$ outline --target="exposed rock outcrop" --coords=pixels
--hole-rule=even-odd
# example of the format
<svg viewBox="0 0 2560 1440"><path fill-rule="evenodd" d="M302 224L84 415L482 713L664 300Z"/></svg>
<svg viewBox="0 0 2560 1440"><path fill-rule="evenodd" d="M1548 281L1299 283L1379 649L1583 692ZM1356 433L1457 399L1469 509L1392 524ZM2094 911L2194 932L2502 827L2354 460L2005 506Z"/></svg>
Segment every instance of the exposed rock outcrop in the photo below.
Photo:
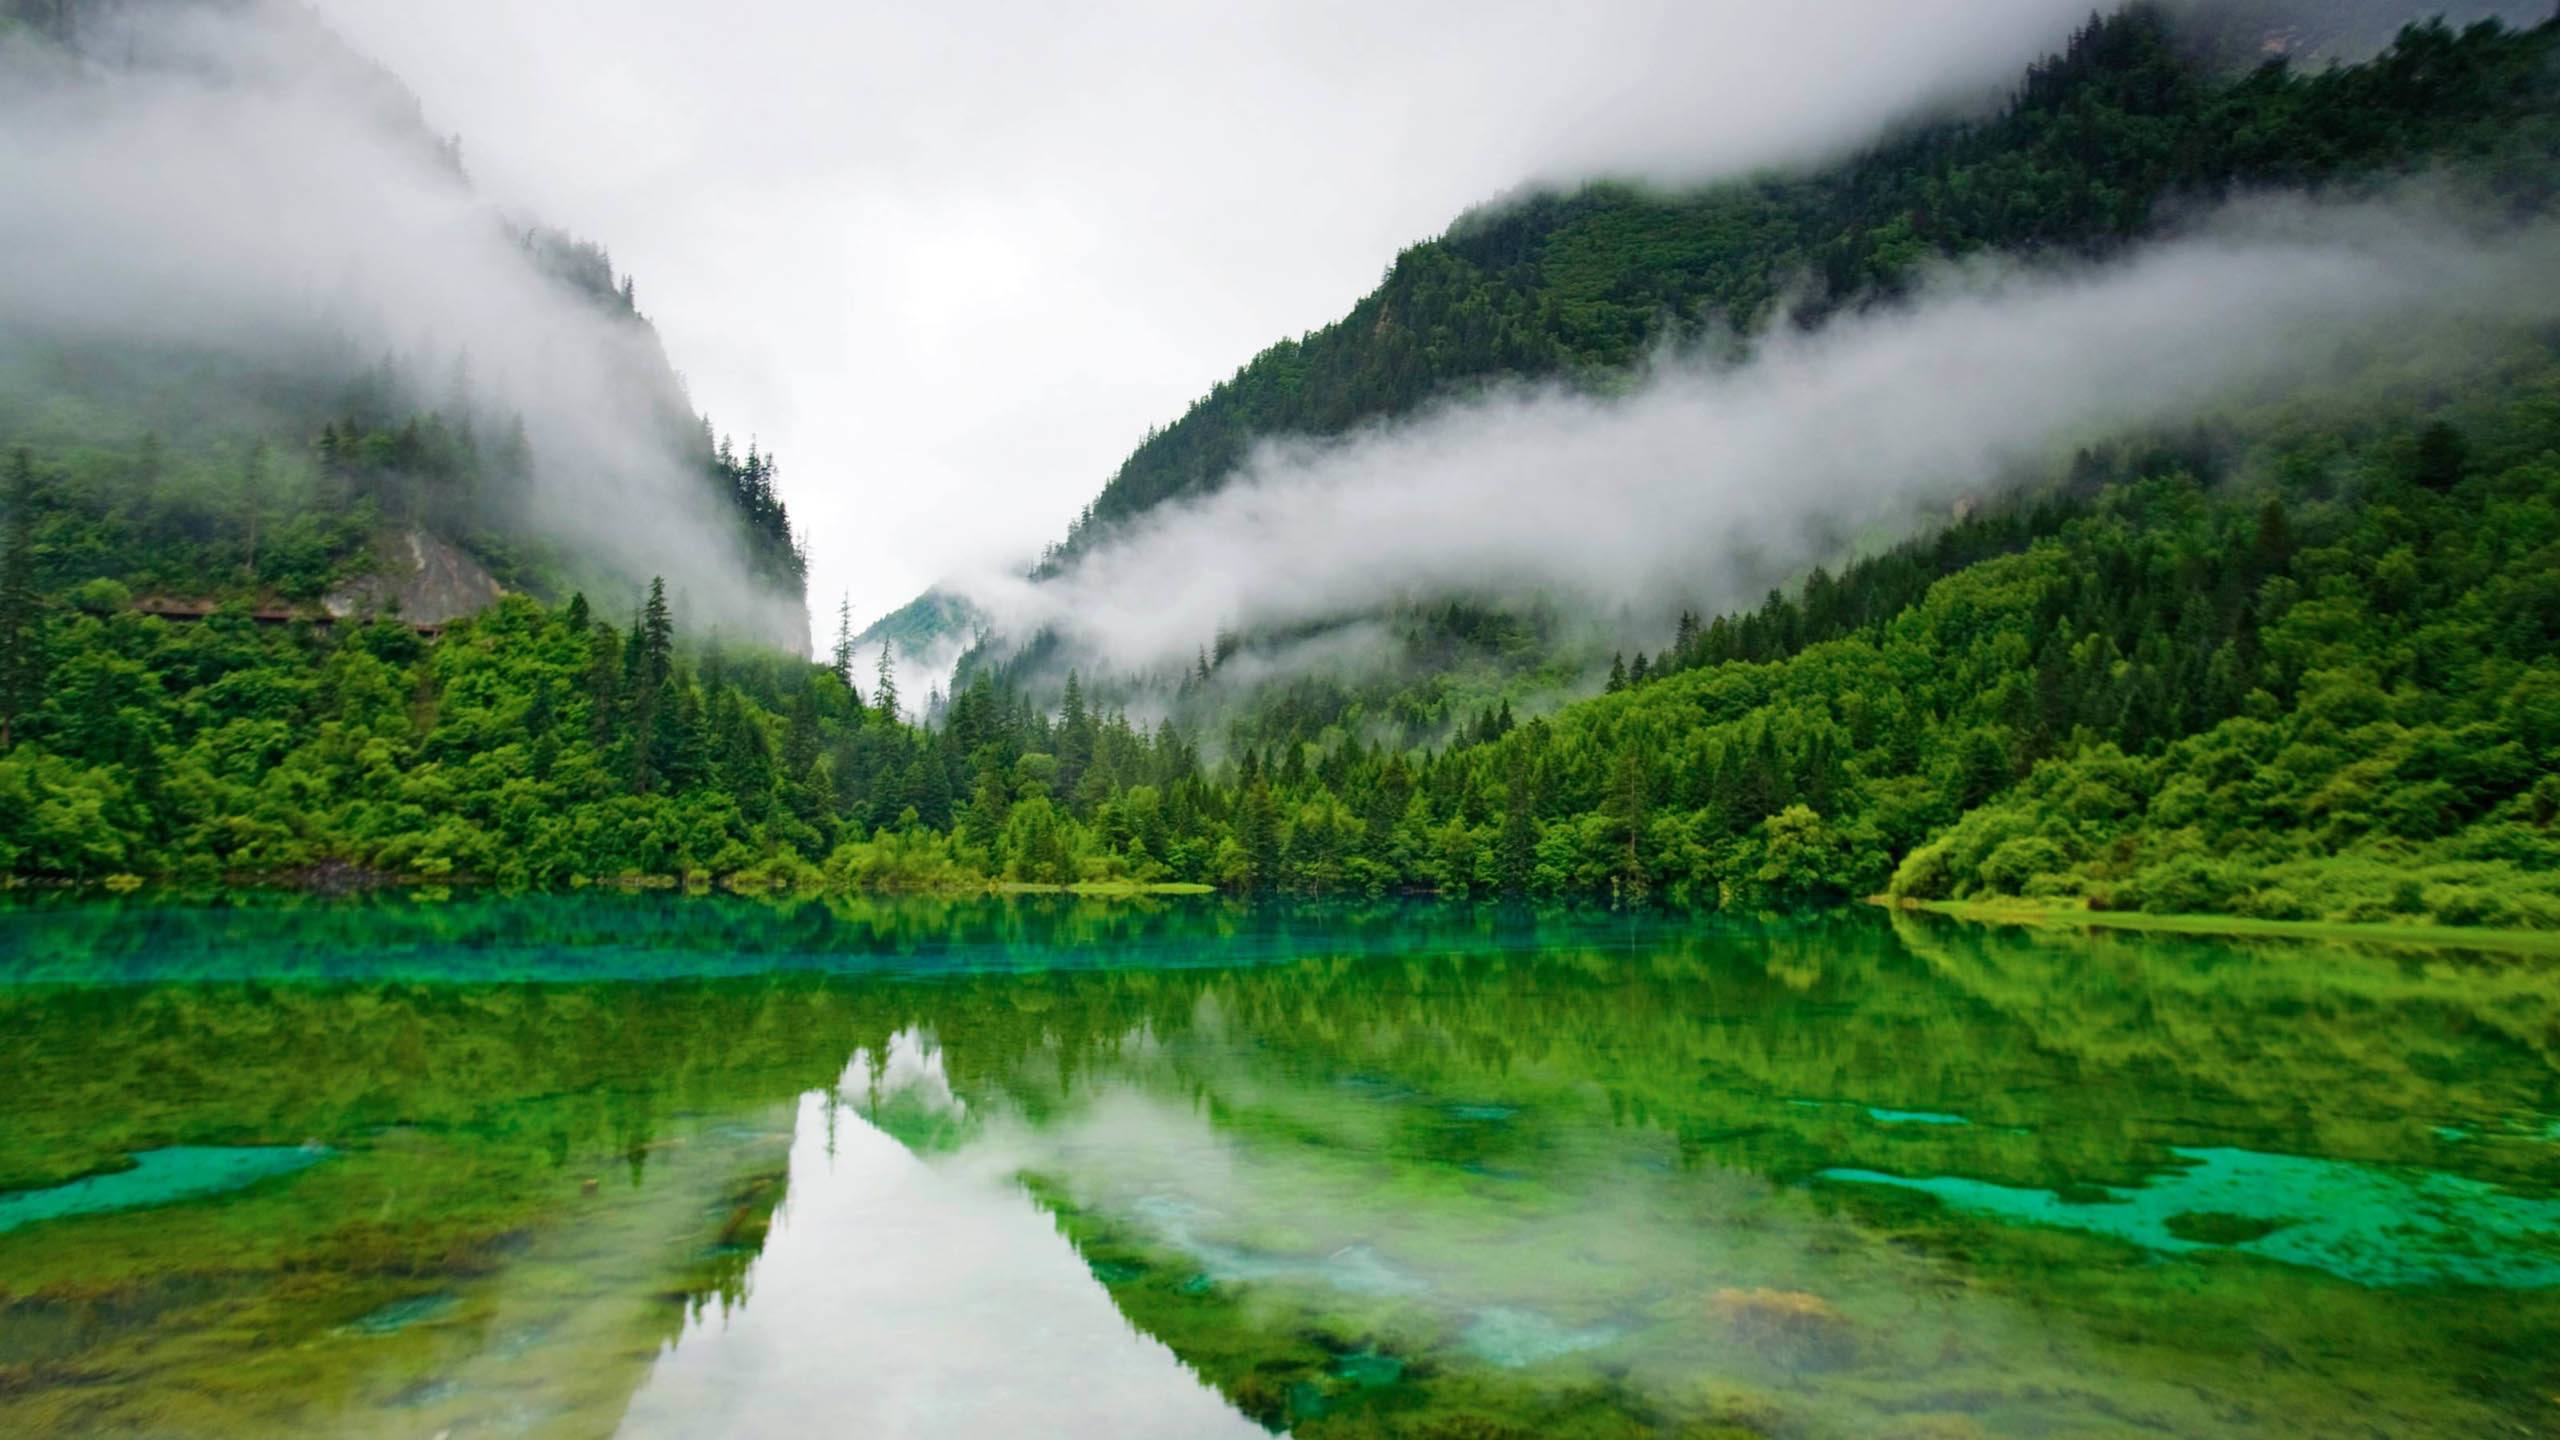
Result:
<svg viewBox="0 0 2560 1440"><path fill-rule="evenodd" d="M391 612L413 624L439 625L477 612L495 603L505 591L483 566L452 544L422 529L411 529L385 545L377 571L336 588L323 598L330 615L344 619Z"/></svg>

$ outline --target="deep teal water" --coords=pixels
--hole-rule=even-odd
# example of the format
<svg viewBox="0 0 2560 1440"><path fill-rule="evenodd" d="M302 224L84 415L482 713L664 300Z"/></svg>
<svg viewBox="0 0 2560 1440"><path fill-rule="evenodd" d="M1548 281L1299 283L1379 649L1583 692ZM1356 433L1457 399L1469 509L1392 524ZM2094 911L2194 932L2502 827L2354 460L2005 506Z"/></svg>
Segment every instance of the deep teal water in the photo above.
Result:
<svg viewBox="0 0 2560 1440"><path fill-rule="evenodd" d="M2014 931L1882 913L1716 918L1425 905L997 900L801 903L595 892L567 896L39 898L0 905L0 1433L75 1436L908 1434L1916 1437L2550 1433L2560 1369L2560 965L2536 957L2315 943Z"/></svg>
<svg viewBox="0 0 2560 1440"><path fill-rule="evenodd" d="M175 1146L133 1154L128 1167L36 1189L0 1193L0 1233L42 1221L170 1204L240 1189L274 1176L287 1175L319 1162L327 1153L318 1146L259 1146L237 1147Z"/></svg>
<svg viewBox="0 0 2560 1440"><path fill-rule="evenodd" d="M2460 1175L2412 1167L2386 1167L2233 1149L2173 1147L2176 1163L2141 1185L2072 1196L1951 1176L1907 1177L1853 1169L1825 1169L1823 1179L1903 1187L1938 1197L1957 1209L2020 1222L2083 1230L2127 1240L2148 1250L2178 1253L2227 1249L2318 1269L2364 1285L2397 1286L2454 1283L2501 1287L2560 1286L2560 1198L2534 1198ZM2179 1233L2181 1216L2238 1218L2262 1223L2265 1234L2223 1243Z"/></svg>

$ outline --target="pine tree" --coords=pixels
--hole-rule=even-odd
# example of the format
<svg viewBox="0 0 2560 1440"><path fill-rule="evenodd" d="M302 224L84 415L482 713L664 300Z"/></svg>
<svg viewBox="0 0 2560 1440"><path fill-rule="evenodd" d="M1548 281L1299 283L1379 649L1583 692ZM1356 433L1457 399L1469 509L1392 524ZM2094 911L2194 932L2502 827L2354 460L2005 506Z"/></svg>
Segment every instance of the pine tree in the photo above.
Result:
<svg viewBox="0 0 2560 1440"><path fill-rule="evenodd" d="M838 625L831 658L832 667L849 689L856 689L854 668L856 657L856 643L852 628L849 591L840 597Z"/></svg>
<svg viewBox="0 0 2560 1440"><path fill-rule="evenodd" d="M589 650L584 686L589 704L590 738L599 749L609 749L619 725L622 700L624 693L620 660L621 643L610 625L591 623L585 637Z"/></svg>
<svg viewBox="0 0 2560 1440"><path fill-rule="evenodd" d="M44 659L35 571L35 482L32 456L22 447L13 453L8 467L6 539L0 539L0 750L13 745L18 721L39 705L44 687Z"/></svg>
<svg viewBox="0 0 2560 1440"><path fill-rule="evenodd" d="M1081 780L1094 758L1096 734L1093 720L1083 700L1079 674L1071 669L1067 677L1062 701L1056 742L1059 795L1071 806Z"/></svg>
<svg viewBox="0 0 2560 1440"><path fill-rule="evenodd" d="M1619 895L1629 900L1641 899L1647 888L1648 877L1639 850L1644 835L1649 807L1650 775L1642 751L1632 742L1622 748L1612 767L1605 810L1622 834L1623 851L1619 872L1615 879Z"/></svg>
<svg viewBox="0 0 2560 1440"><path fill-rule="evenodd" d="M899 701L890 646L884 639L879 652L876 668L873 706L889 721L894 722L900 717Z"/></svg>
<svg viewBox="0 0 2560 1440"><path fill-rule="evenodd" d="M1506 890L1516 893L1528 890L1534 871L1536 838L1535 799L1527 756L1519 755L1513 763L1507 785L1502 823L1495 843L1500 885Z"/></svg>
<svg viewBox="0 0 2560 1440"><path fill-rule="evenodd" d="M2427 426L2420 434L2415 452L2415 480L2421 485L2433 490L2447 491L2460 481L2468 463L2468 447L2461 433L2445 422L2437 421Z"/></svg>
<svg viewBox="0 0 2560 1440"><path fill-rule="evenodd" d="M243 466L240 503L246 529L245 573L254 586L258 575L258 557L261 523L265 506L267 446L262 440L253 445Z"/></svg>
<svg viewBox="0 0 2560 1440"><path fill-rule="evenodd" d="M532 451L522 415L511 416L509 425L498 445L494 459L494 472L498 481L512 491L522 486L531 479L533 471Z"/></svg>
<svg viewBox="0 0 2560 1440"><path fill-rule="evenodd" d="M1966 732L1960 746L1953 787L1959 809L1968 810L1978 807L2009 782L2010 772L2008 751L1999 733L1990 727L1976 727Z"/></svg>
<svg viewBox="0 0 2560 1440"><path fill-rule="evenodd" d="M947 829L951 822L955 799L949 771L938 754L929 751L918 760L921 777L915 801L921 820L928 828L939 831Z"/></svg>
<svg viewBox="0 0 2560 1440"><path fill-rule="evenodd" d="M640 627L642 664L639 679L644 686L653 689L664 684L673 673L673 625L666 599L663 578L653 576Z"/></svg>
<svg viewBox="0 0 2560 1440"><path fill-rule="evenodd" d="M1236 824L1237 841L1245 856L1248 888L1267 889L1278 881L1281 839L1277 806L1269 785L1258 777L1244 792L1239 803Z"/></svg>
<svg viewBox="0 0 2560 1440"><path fill-rule="evenodd" d="M713 751L708 717L694 686L671 679L665 683L663 698L654 710L653 759L657 767L656 781L667 793L678 793L696 786L709 774Z"/></svg>
<svg viewBox="0 0 2560 1440"><path fill-rule="evenodd" d="M634 793L647 794L681 781L687 762L688 732L699 716L682 713L683 696L674 678L672 621L665 598L662 577L653 577L647 601L635 622L625 651L624 682L629 779Z"/></svg>

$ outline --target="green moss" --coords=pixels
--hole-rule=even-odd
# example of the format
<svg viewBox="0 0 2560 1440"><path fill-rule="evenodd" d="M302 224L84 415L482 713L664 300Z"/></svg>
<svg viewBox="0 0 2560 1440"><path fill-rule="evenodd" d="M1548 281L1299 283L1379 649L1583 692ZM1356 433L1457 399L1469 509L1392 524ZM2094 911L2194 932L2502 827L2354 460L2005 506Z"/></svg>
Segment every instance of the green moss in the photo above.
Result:
<svg viewBox="0 0 2560 1440"><path fill-rule="evenodd" d="M2560 1338L2546 1193L2560 1093L2560 987L2541 959L2263 939L1977 926L1902 911L1707 923L1415 906L1280 908L926 900L829 906L614 894L521 900L461 892L440 904L212 897L197 906L49 901L0 914L16 984L0 977L0 1023L22 1083L0 1091L0 1173L42 1190L160 1148L319 1142L327 1161L239 1189L22 1226L0 1250L0 1427L15 1433L253 1435L326 1427L459 1434L516 1404L562 1429L610 1429L666 1344L718 1348L722 1309L755 1308L796 1131L818 1146L800 1096L835 1090L830 1126L888 1125L924 1163L974 1175L1001 1156L1127 1318L1248 1415L1309 1438L1482 1433L1570 1436L2114 1433L2126 1414L2208 1438L2323 1425L2451 1437L2536 1421ZM929 1077L879 1089L890 1051L931 1057ZM1964 1177L1980 1206L1897 1177Z"/></svg>
<svg viewBox="0 0 2560 1440"><path fill-rule="evenodd" d="M317 1146L226 1147L176 1146L133 1154L126 1166L37 1190L0 1193L0 1233L42 1221L159 1206L226 1193L305 1169L326 1157L326 1150Z"/></svg>
<svg viewBox="0 0 2560 1440"><path fill-rule="evenodd" d="M2547 930L2502 929L2453 923L2419 924L2372 921L2320 921L2262 918L2234 915L2154 913L2095 908L2086 903L2036 904L2020 901L1901 901L1896 905L1967 920L2036 925L2088 927L2175 934L2286 937L2303 939L2560 954L2560 935Z"/></svg>

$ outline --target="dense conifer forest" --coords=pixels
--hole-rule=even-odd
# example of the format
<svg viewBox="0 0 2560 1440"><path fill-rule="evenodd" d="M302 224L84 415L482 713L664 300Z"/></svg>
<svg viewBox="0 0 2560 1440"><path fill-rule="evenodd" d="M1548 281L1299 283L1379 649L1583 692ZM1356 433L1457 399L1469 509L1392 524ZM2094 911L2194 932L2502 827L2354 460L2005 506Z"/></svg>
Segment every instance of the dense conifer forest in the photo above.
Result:
<svg viewBox="0 0 2560 1440"><path fill-rule="evenodd" d="M846 631L818 664L723 640L659 585L637 612L517 595L430 638L394 621L273 624L254 615L256 593L313 594L380 514L442 515L506 484L508 444L426 413L325 418L299 448L176 461L149 451L14 450L0 564L0 867L21 878L284 876L333 868L529 885L647 878L879 888L1128 880L1337 895L1416 891L1766 908L1859 899L2018 897L2115 909L2554 928L2560 915L2560 335L2416 371L2377 362L2336 391L2235 413L2177 435L2126 436L1912 539L1819 570L1746 612L1692 616L1612 666L1604 693L1559 706L1416 681L1414 695L1281 692L1214 733L1133 718L1072 675L1052 707L979 665L949 697L898 696L891 662ZM1816 276L1819 299L1796 323L1893 296L1926 258L1985 250L2101 257L2157 226L2168 207L2254 185L2378 187L2416 172L2505 219L2548 213L2560 178L2560 29L2415 28L2372 63L2318 72L2213 70L2140 9L2093 22L1994 118L1924 127L1835 167L1668 196L1611 185L1491 206L1407 254L1342 323L1270 350L1133 455L1050 566L1134 513L1220 484L1254 435L1339 432L1493 377L1554 376L1599 386L1667 333L1764 323L1789 275ZM1513 655L1534 674L1548 631L1539 613L1420 604L1396 620L1414 644ZM131 594L181 575L246 571L227 608L196 622L136 614ZM768 459L706 446L706 463L791 562ZM260 522L220 499L251 464L333 497Z"/></svg>
<svg viewBox="0 0 2560 1440"><path fill-rule="evenodd" d="M41 479L46 574L195 608L234 598L262 610L321 614L328 598L401 573L413 535L446 547L501 585L559 601L581 586L636 597L651 573L580 539L543 495L544 465L528 435L528 410L563 405L487 374L463 336L380 337L364 303L312 296L308 315L276 316L270 329L170 321L165 332L109 315L96 324L12 322L0 336L0 445L27 450ZM0 91L48 122L111 129L173 102L260 105L299 86L347 98L326 102L325 118L365 132L368 159L417 167L379 178L384 191L423 208L464 211L483 232L448 274L396 277L394 285L507 281L517 301L544 307L549 368L573 373L582 394L608 396L618 454L549 456L550 481L614 487L634 468L668 473L643 494L668 511L655 522L694 527L693 550L737 558L735 581L794 613L804 599L805 555L776 485L776 460L750 441L744 454L696 411L641 305L635 281L604 248L478 200L455 139L434 132L414 95L299 6L102 0L0 0ZM331 263L354 272L378 233L343 240ZM797 619L762 636L786 644L806 631ZM35 275L58 261L26 259Z"/></svg>
<svg viewBox="0 0 2560 1440"><path fill-rule="evenodd" d="M1168 500L1214 490L1232 478L1257 438L1338 435L1496 380L1552 376L1603 389L1652 347L1718 332L1750 333L1790 300L1797 323L1815 325L1832 309L1890 302L1926 263L1973 253L2104 257L2177 215L2238 192L2279 187L2368 189L2457 160L2482 189L2524 210L2548 205L2554 180L2546 158L2560 138L2551 103L2549 34L2518 36L2495 25L2414 27L2372 63L2299 71L2278 60L2234 75L2198 55L2162 10L2138 4L2090 21L2063 53L2031 69L1995 116L1922 125L1833 167L1752 177L1681 194L1614 182L1522 194L1482 208L1398 256L1379 287L1333 324L1272 346L1134 450L1043 565L1052 574L1116 526Z"/></svg>

